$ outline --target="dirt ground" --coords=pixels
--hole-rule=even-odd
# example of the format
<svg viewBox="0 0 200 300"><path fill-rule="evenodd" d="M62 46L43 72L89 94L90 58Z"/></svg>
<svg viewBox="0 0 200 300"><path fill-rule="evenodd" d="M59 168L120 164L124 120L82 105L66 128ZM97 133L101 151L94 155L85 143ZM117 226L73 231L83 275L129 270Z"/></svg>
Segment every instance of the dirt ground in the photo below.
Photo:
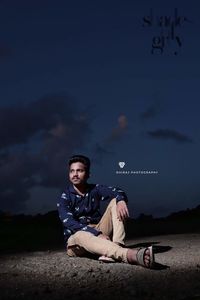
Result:
<svg viewBox="0 0 200 300"><path fill-rule="evenodd" d="M153 244L156 252L156 260L157 264L154 270L145 269L145 268L122 263L103 263L93 258L69 258L65 253L64 248L56 251L33 252L16 254L4 255L0 256L0 299L26 299L30 300L35 299L105 299L147 299L196 300L200 300L200 238L199 234L182 234L178 235L171 235L142 238L127 241L126 244L133 248Z"/></svg>

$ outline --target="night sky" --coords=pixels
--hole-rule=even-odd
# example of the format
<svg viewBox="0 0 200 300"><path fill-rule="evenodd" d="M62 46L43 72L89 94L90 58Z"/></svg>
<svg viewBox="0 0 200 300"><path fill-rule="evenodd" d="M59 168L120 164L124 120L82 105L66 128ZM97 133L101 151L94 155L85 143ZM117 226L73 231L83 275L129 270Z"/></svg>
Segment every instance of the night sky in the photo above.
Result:
<svg viewBox="0 0 200 300"><path fill-rule="evenodd" d="M0 77L0 209L6 212L32 214L43 213L56 209L56 202L67 181L67 159L74 154L83 154L89 156L92 162L90 182L118 186L127 191L131 216L136 216L141 213L165 216L174 211L195 207L200 204L199 165L200 143L200 1L152 1L148 0L98 1L36 1L19 1L1 0L0 5ZM143 171L157 171L157 174L130 174L130 171ZM118 162L126 162L123 169L119 168ZM116 174L117 171L129 171L129 174ZM162 16L168 16L165 22Z"/></svg>

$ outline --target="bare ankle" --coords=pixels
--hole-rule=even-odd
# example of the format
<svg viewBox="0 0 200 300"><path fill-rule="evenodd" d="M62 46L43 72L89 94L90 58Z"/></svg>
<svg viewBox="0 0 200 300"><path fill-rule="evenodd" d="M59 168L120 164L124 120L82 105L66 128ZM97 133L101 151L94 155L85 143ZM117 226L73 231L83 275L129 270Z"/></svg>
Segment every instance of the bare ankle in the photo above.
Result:
<svg viewBox="0 0 200 300"><path fill-rule="evenodd" d="M132 264L136 264L136 256L133 250L132 249L128 249L127 254L127 259L128 263Z"/></svg>

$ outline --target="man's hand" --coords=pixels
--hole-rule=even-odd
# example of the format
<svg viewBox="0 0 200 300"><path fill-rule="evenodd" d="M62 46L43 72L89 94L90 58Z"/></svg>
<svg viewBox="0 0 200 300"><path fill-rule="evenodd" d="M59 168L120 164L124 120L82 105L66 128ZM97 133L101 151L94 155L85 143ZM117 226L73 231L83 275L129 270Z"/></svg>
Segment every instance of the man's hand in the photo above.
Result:
<svg viewBox="0 0 200 300"><path fill-rule="evenodd" d="M125 219L129 217L129 213L126 202L124 200L120 200L122 201L117 202L117 216L120 221L124 221Z"/></svg>
<svg viewBox="0 0 200 300"><path fill-rule="evenodd" d="M100 234L97 236L103 239L110 240L109 236L102 234Z"/></svg>

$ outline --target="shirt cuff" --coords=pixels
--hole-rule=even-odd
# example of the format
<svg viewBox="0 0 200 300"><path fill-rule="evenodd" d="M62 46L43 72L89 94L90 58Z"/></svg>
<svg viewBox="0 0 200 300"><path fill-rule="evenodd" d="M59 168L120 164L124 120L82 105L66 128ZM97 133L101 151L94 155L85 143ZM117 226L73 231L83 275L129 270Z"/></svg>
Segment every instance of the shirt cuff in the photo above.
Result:
<svg viewBox="0 0 200 300"><path fill-rule="evenodd" d="M123 201L125 201L127 203L128 202L127 199L122 196L118 196L117 194L116 198L116 202Z"/></svg>

